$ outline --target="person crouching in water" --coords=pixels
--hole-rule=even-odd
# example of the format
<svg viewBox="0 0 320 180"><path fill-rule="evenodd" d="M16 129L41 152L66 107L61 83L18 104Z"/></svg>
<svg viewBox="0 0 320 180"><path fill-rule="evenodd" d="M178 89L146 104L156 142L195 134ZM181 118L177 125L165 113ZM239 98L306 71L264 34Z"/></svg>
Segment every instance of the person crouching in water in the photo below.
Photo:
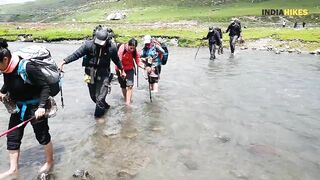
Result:
<svg viewBox="0 0 320 180"><path fill-rule="evenodd" d="M103 27L101 27L95 31L95 35L93 40L86 40L85 43L72 54L63 60L60 66L60 69L63 70L63 66L76 60L84 56L87 56L86 61L83 62L83 66L85 66L85 81L88 85L90 96L92 100L96 105L94 116L98 118L102 117L110 106L105 100L108 93L108 87L112 78L110 72L110 64L111 58L114 63L121 71L121 76L125 77L125 73L123 69L122 65L117 53L117 49L116 45L112 41L112 36L111 31Z"/></svg>
<svg viewBox="0 0 320 180"><path fill-rule="evenodd" d="M5 40L0 40L0 70L3 74L4 83L0 92L0 101L4 102L5 97L9 96L12 101L16 102L16 107L20 108L11 114L8 129L11 129L24 121L29 119L35 117L31 122L36 138L40 144L44 146L44 152L46 160L46 163L40 168L39 173L47 172L50 171L54 164L53 155L53 150L50 133L49 133L48 118L44 116L46 112L46 103L50 94L50 88L46 80L45 76L37 65L31 62L27 63L25 70L31 83L26 83L18 73L18 69L20 69L20 64L21 60L19 56L14 53L11 53ZM16 176L18 176L18 164L19 160L21 143L26 125L24 125L7 134L7 150L9 151L10 169L5 172L0 174L0 179L4 179Z"/></svg>
<svg viewBox="0 0 320 180"><path fill-rule="evenodd" d="M206 37L202 39L208 39L209 48L210 54L210 60L212 60L216 59L215 53L216 51L216 45L220 46L219 47L219 50L222 45L220 35L218 31L216 30L211 26L209 27L209 31Z"/></svg>
<svg viewBox="0 0 320 180"><path fill-rule="evenodd" d="M235 47L236 42L241 35L241 24L239 20L238 19L234 19L233 21L228 27L226 31L226 33L229 32L230 40L229 40L231 52L231 57L235 56L234 55Z"/></svg>
<svg viewBox="0 0 320 180"><path fill-rule="evenodd" d="M120 76L120 72L118 67L116 65L116 70L118 78L118 79L126 105L130 105L132 98L134 82L134 77L135 71L138 71L138 68L136 68L136 65L140 67L140 68L144 68L144 66L140 64L140 55L137 50L137 47L138 43L136 39L133 38L129 40L127 44L123 44L119 47L118 51L118 55L122 63L126 76L125 78Z"/></svg>
<svg viewBox="0 0 320 180"><path fill-rule="evenodd" d="M165 54L165 52L163 48L157 44L154 43L150 35L146 35L145 37L144 35L144 47L142 51L141 59L145 65L145 70L147 71L148 77L149 86L150 90L154 92L158 92L159 90L159 82L161 70L161 60L159 54L160 53Z"/></svg>

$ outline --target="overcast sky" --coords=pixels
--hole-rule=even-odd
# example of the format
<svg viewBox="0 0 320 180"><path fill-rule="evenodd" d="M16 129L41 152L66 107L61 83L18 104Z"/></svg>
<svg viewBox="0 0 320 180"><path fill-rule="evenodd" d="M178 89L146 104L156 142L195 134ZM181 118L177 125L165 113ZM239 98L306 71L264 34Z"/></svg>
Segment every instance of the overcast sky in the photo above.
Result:
<svg viewBox="0 0 320 180"><path fill-rule="evenodd" d="M7 4L20 3L32 1L36 1L34 0L0 0L0 5Z"/></svg>

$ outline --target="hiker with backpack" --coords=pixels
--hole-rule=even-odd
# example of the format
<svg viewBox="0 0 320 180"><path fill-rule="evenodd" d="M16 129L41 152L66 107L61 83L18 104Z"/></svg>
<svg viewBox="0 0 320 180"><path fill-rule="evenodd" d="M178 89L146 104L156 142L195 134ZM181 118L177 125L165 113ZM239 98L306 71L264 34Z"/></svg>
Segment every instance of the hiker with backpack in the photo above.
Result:
<svg viewBox="0 0 320 180"><path fill-rule="evenodd" d="M110 71L110 64L111 60L120 69L122 78L126 76L126 75L121 62L119 58L117 53L117 49L116 44L112 42L113 34L110 30L110 28L101 27L96 30L94 38L91 40L86 40L82 46L80 47L73 53L64 59L60 65L60 69L63 70L63 66L77 60L82 57L86 56L82 64L85 68L85 75L84 79L88 86L89 91L91 99L96 105L94 115L97 118L102 117L110 106L106 101L106 95L110 92L111 82L113 75Z"/></svg>
<svg viewBox="0 0 320 180"><path fill-rule="evenodd" d="M221 50L220 50L222 46L222 42L221 41L222 37L220 33L215 29L214 30L213 26L210 26L209 29L209 31L206 37L202 38L204 39L208 39L209 48L210 56L210 60L212 60L216 59L215 53L216 51L216 44L219 48L218 52L220 53Z"/></svg>
<svg viewBox="0 0 320 180"><path fill-rule="evenodd" d="M143 68L145 67L140 63L140 55L137 50L137 47L138 43L136 39L132 38L125 44L119 44L118 53L118 55L122 63L124 71L125 71L126 75L126 77L124 78L120 76L120 72L118 67L116 65L116 70L118 78L119 83L122 90L122 92L126 105L130 105L132 98L133 89L134 83L134 74L139 71L138 67Z"/></svg>
<svg viewBox="0 0 320 180"><path fill-rule="evenodd" d="M44 152L46 160L45 164L40 169L40 173L49 171L53 166L53 151L50 133L49 134L48 118L46 115L49 109L49 96L55 96L59 91L59 84L56 78L52 77L49 73L50 72L54 73L54 71L47 71L42 63L42 60L33 59L34 57L30 54L29 58L26 56L28 48L23 51L11 53L5 40L0 40L0 70L3 74L4 83L0 91L0 101L5 103L9 97L14 109L7 109L11 114L8 128L10 129L20 124L25 121L31 122L36 138L40 144L44 146ZM7 134L7 150L9 151L10 169L5 172L0 174L0 179L4 179L18 175L18 164L20 153L20 147L24 132L27 123L26 123ZM50 53L45 55L47 55L47 59L43 59L43 61L50 60ZM58 71L58 67L56 66L56 71Z"/></svg>
<svg viewBox="0 0 320 180"><path fill-rule="evenodd" d="M229 31L230 40L229 40L231 52L231 56L229 57L234 57L235 46L236 42L241 36L241 24L239 19L234 19L228 27L226 31L227 34Z"/></svg>
<svg viewBox="0 0 320 180"><path fill-rule="evenodd" d="M150 35L145 35L143 39L144 45L142 52L141 57L142 62L145 64L145 69L147 73L149 85L149 90L154 92L158 92L159 90L159 82L162 62L161 61L161 56L167 56L167 52L161 47L159 43L152 39Z"/></svg>

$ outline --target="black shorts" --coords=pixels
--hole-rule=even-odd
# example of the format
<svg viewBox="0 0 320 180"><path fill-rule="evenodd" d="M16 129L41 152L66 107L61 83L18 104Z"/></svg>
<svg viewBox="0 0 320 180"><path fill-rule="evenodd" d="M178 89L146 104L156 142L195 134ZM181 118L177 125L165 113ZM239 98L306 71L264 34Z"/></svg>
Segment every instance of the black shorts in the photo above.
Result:
<svg viewBox="0 0 320 180"><path fill-rule="evenodd" d="M36 138L41 145L46 145L51 141L51 137L49 133L48 119L46 118L41 118L40 120L35 123L31 122ZM8 134L7 135L7 150L18 150L20 149L21 141L23 137L25 125L15 130ZM16 113L11 115L8 129L10 129L15 126L23 122L20 119L20 113ZM35 108L30 108L28 107L26 111L25 118L26 120L32 117L34 113Z"/></svg>
<svg viewBox="0 0 320 180"><path fill-rule="evenodd" d="M158 83L160 78L161 69L161 65L157 66L155 68L155 74L159 76L157 77L150 77L149 80L150 85L151 84Z"/></svg>
<svg viewBox="0 0 320 180"><path fill-rule="evenodd" d="M118 71L117 70L118 81L120 85L121 88L124 88L129 87L134 85L134 70L132 69L133 70L126 71L125 70L126 76L127 77L123 78L120 76L120 72Z"/></svg>

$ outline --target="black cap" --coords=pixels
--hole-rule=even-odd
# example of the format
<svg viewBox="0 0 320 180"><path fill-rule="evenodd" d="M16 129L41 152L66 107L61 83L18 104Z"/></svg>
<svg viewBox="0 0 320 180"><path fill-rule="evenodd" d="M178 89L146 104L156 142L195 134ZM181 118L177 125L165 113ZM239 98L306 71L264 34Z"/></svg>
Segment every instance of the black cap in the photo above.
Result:
<svg viewBox="0 0 320 180"><path fill-rule="evenodd" d="M105 29L101 29L97 31L96 32L94 42L96 44L101 46L105 45L106 41L109 40L109 32Z"/></svg>

